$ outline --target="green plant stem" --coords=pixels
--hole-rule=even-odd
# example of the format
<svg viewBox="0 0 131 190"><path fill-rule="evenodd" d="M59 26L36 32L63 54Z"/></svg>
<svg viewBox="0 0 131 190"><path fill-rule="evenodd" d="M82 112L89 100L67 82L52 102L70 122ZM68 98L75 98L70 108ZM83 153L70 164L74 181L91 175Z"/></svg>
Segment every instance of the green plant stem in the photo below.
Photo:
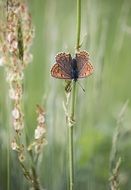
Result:
<svg viewBox="0 0 131 190"><path fill-rule="evenodd" d="M71 120L74 121L75 109L75 103L76 89L76 83L77 82L73 81L72 93L72 97L71 110Z"/></svg>
<svg viewBox="0 0 131 190"><path fill-rule="evenodd" d="M68 128L68 147L69 145L68 149L69 153L68 151L69 157L69 190L74 190L74 156L73 158L74 154L73 139L73 131L75 123L75 109L76 93L76 83L77 82L73 81L72 94L71 105L71 109L69 121ZM81 0L77 0L77 30L76 47L76 51L79 51L80 47L80 40L81 24Z"/></svg>
<svg viewBox="0 0 131 190"><path fill-rule="evenodd" d="M29 181L32 185L33 181L32 176L31 176L29 171L28 170L25 166L24 163L19 161L19 163L22 169L24 175L27 180L29 180Z"/></svg>
<svg viewBox="0 0 131 190"><path fill-rule="evenodd" d="M41 188L40 182L39 182L37 173L36 169L37 171L36 167L37 167L38 156L37 156L35 161L33 155L32 151L30 151L30 155L32 162L32 167L31 167L33 179L33 185L35 190L40 190Z"/></svg>
<svg viewBox="0 0 131 190"><path fill-rule="evenodd" d="M69 141L69 190L73 190L74 188L74 163L73 154L74 156L73 149L74 151L73 146L73 131L75 119L74 120L75 111L75 107L76 91L76 83L74 80L73 82L72 95L71 99L72 97L71 102L71 112L69 124L68 129L69 137L68 135Z"/></svg>
<svg viewBox="0 0 131 190"><path fill-rule="evenodd" d="M32 171L32 176L30 173L24 164L25 163L23 163L19 161L19 163L23 171L23 173L25 177L31 184L34 190L41 190L41 189L38 179L36 172L36 170L34 166L33 165L31 169Z"/></svg>
<svg viewBox="0 0 131 190"><path fill-rule="evenodd" d="M73 190L74 188L73 189L74 185L74 163L73 159L74 161L73 156L73 127L69 127L68 132L69 130L69 190Z"/></svg>
<svg viewBox="0 0 131 190"><path fill-rule="evenodd" d="M8 134L8 136L9 140L8 138L7 149L7 190L10 190L10 146L9 141L10 143L10 138Z"/></svg>
<svg viewBox="0 0 131 190"><path fill-rule="evenodd" d="M35 167L32 167L32 171L33 179L33 184L34 190L40 190L41 188L40 189L40 184L38 180L38 176L37 176Z"/></svg>
<svg viewBox="0 0 131 190"><path fill-rule="evenodd" d="M80 39L81 25L81 0L77 0L77 37L76 46L76 50L79 51L80 47Z"/></svg>

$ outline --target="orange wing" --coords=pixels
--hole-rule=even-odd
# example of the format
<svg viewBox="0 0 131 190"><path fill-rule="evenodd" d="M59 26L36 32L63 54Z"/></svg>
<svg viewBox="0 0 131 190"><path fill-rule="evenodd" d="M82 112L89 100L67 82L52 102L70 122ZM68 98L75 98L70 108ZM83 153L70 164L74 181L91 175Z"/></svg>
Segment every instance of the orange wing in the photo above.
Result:
<svg viewBox="0 0 131 190"><path fill-rule="evenodd" d="M79 75L78 73L78 78L84 78L88 76L93 73L94 69L92 65L89 61L89 53L86 51L80 51L82 52L77 52L76 55L77 64Z"/></svg>
<svg viewBox="0 0 131 190"><path fill-rule="evenodd" d="M84 78L90 75L94 72L94 68L91 63L87 62L89 63L84 64L84 65L79 74L79 77L77 78Z"/></svg>
<svg viewBox="0 0 131 190"><path fill-rule="evenodd" d="M55 58L56 60L56 64L57 62L63 71L64 69L64 73L65 72L69 75L71 75L71 66L72 58L70 54L68 53L61 52L63 53L58 53Z"/></svg>
<svg viewBox="0 0 131 190"><path fill-rule="evenodd" d="M80 51L82 52L77 52L76 54L76 58L78 70L80 72L82 68L83 68L85 64L89 62L89 53L86 51Z"/></svg>
<svg viewBox="0 0 131 190"><path fill-rule="evenodd" d="M51 70L51 76L56 78L63 79L71 79L71 76L66 72L62 69L58 63L54 64L54 65Z"/></svg>

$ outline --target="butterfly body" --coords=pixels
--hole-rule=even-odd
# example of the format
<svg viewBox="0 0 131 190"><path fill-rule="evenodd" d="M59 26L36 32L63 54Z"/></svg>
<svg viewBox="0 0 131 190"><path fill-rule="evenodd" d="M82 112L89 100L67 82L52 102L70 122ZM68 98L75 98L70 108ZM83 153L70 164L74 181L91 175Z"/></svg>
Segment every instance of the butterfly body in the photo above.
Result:
<svg viewBox="0 0 131 190"><path fill-rule="evenodd" d="M92 65L89 60L89 53L85 51L80 51L82 52L77 52L75 58L72 58L70 54L66 53L61 53L57 54L56 58L56 62L52 68L51 71L51 75L56 78L62 79L73 80L76 82L78 78L84 78L88 76L93 73L94 69Z"/></svg>
<svg viewBox="0 0 131 190"><path fill-rule="evenodd" d="M78 78L78 73L77 62L75 58L73 58L71 64L71 79L72 79L76 82Z"/></svg>

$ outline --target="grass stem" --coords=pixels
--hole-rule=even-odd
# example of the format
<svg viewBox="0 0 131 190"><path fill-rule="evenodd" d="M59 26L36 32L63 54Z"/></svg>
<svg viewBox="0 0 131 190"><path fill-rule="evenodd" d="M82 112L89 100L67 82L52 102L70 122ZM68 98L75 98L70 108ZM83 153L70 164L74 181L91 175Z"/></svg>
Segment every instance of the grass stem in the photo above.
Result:
<svg viewBox="0 0 131 190"><path fill-rule="evenodd" d="M69 148L68 152L69 156L69 190L74 190L74 155L73 138L73 131L75 123L75 109L76 93L76 83L77 82L73 81L71 103L71 108L69 121L68 132L68 142L69 140L68 144ZM76 46L76 50L79 51L80 47L80 40L81 24L81 0L77 0L77 31Z"/></svg>
<svg viewBox="0 0 131 190"><path fill-rule="evenodd" d="M81 26L81 0L77 0L77 27L76 25L77 29L77 37L76 46L76 50L79 51L80 47L80 40Z"/></svg>
<svg viewBox="0 0 131 190"><path fill-rule="evenodd" d="M75 122L75 117L74 119L75 113L75 108L76 92L76 83L74 80L73 82L72 95L71 99L72 97L71 102L71 112L69 124L68 128L69 136L68 135L69 141L69 190L73 190L74 188L74 161L73 157L74 153L73 150L74 152L73 143L73 130Z"/></svg>
<svg viewBox="0 0 131 190"><path fill-rule="evenodd" d="M7 190L10 190L10 147L9 144L10 146L9 141L10 139L8 135L7 151Z"/></svg>

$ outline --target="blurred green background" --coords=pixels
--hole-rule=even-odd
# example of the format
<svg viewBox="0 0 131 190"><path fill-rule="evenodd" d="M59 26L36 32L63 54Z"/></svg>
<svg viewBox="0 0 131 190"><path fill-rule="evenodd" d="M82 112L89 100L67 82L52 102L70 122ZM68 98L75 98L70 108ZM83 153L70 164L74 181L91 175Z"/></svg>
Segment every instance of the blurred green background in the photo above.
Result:
<svg viewBox="0 0 131 190"><path fill-rule="evenodd" d="M112 138L117 126L117 122L119 119L119 115L126 101L129 101L124 113L123 120L119 123L120 133L117 143L118 156L121 156L122 160L120 171L120 187L124 190L131 190L131 128L131 89L130 85L131 81L131 0L82 0L82 14L81 41L83 41L82 50L86 50L90 53L90 57L95 69L94 75L79 82L84 86L86 92L84 94L79 85L77 85L78 92L77 96L76 113L76 127L74 133L75 163L75 190L102 190L109 189L109 180L110 172L109 168L111 147L112 147ZM73 55L75 53L76 35L76 0L29 0L28 3L35 29L35 36L32 47L33 61L26 69L25 74L24 86L25 90L24 95L24 103L26 131L32 140L34 131L36 124L36 104L43 104L46 110L47 136L48 144L44 149L39 166L39 173L42 184L48 190L66 190L67 186L67 180L66 182L67 172L66 160L67 154L67 140L65 119L65 115L63 107L63 100L65 102L64 81L52 78L50 75L50 69L55 61L55 55L60 51L69 52ZM4 68L0 67L0 156L0 190L7 190L7 177L8 167L10 170L10 190L24 190L29 189L26 181L22 175L14 152L10 151L10 164L7 160L7 154L8 144L12 135L13 130L9 124L8 93L8 86L5 80Z"/></svg>

